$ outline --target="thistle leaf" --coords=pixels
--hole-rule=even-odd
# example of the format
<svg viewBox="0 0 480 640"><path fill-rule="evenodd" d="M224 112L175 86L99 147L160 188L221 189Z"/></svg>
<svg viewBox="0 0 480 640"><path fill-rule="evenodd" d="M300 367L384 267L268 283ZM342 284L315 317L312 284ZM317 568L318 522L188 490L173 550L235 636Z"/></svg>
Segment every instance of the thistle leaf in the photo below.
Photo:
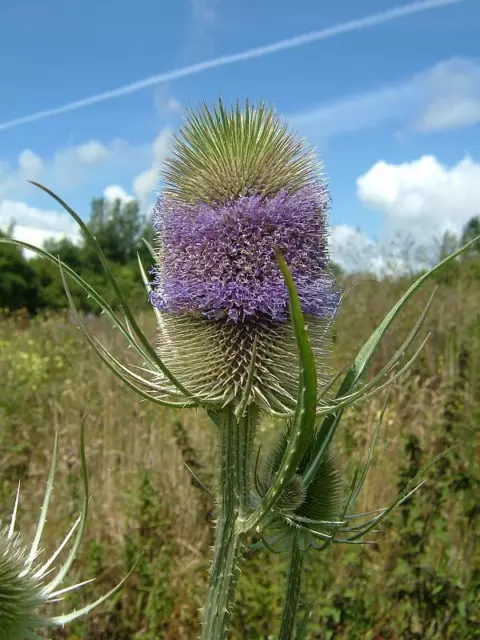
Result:
<svg viewBox="0 0 480 640"><path fill-rule="evenodd" d="M300 303L294 282L289 269L283 257L277 251L277 259L288 289L290 312L297 343L300 375L296 414L292 424L289 440L281 463L275 478L253 514L242 523L242 530L248 531L266 516L275 505L285 489L295 474L299 463L307 450L314 431L317 396L317 377L315 363Z"/></svg>
<svg viewBox="0 0 480 640"><path fill-rule="evenodd" d="M355 388L367 370L372 357L385 334L393 322L405 305L427 280L433 275L480 240L480 236L469 242L446 258L426 273L419 277L396 304L392 308L381 323L360 349L353 363L347 372L336 397L339 401ZM314 453L308 468L303 476L306 486L315 477L316 471L332 439L343 413L343 408L340 408L326 417L316 435Z"/></svg>
<svg viewBox="0 0 480 640"><path fill-rule="evenodd" d="M349 541L355 541L370 531L383 520L398 506L404 502L424 484L425 480L418 482L438 460L444 457L454 449L458 445L455 445L437 455L430 461L420 469L388 507L382 511L379 515L366 524L362 530L350 538Z"/></svg>
<svg viewBox="0 0 480 640"><path fill-rule="evenodd" d="M82 219L68 204L52 191L43 185L34 181L28 181L32 184L42 190L56 200L77 223L86 237L92 244L100 260L109 281L128 320L144 349L156 366L160 369L167 379L189 399L194 399L189 391L173 375L158 356L155 350L150 344L147 338L139 326L121 289L117 281L113 275L109 267L108 262L96 238Z"/></svg>
<svg viewBox="0 0 480 640"><path fill-rule="evenodd" d="M370 445L366 462L361 473L360 478L352 494L347 503L347 511L354 506L362 489L371 466L372 461L380 428L382 424L385 413L390 397L390 390L389 390L375 428L372 440Z"/></svg>
<svg viewBox="0 0 480 640"><path fill-rule="evenodd" d="M78 326L94 350L100 358L115 375L126 385L144 398L162 406L174 408L185 408L198 407L197 403L188 401L176 402L161 399L147 392L136 385L125 373L133 379L140 379L143 384L147 385L149 381L145 381L134 374L118 362L98 340L88 332L77 310L65 276L63 262L57 261L69 305L75 320ZM154 387L156 386L150 383L149 386Z"/></svg>

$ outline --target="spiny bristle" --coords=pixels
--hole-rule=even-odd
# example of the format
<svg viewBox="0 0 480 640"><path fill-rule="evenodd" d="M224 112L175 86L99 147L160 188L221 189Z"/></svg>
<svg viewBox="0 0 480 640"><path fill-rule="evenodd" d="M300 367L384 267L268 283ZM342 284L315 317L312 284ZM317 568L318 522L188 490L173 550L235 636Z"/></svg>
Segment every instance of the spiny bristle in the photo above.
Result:
<svg viewBox="0 0 480 640"><path fill-rule="evenodd" d="M295 512L297 516L311 520L333 521L337 520L342 511L344 495L343 484L343 479L338 457L333 447L331 445L324 457L322 462L313 481L309 486L306 493L305 499ZM319 531L325 531L325 527L321 525L314 525L311 527Z"/></svg>
<svg viewBox="0 0 480 640"><path fill-rule="evenodd" d="M294 535L297 534L297 542L305 552L315 543L315 532L322 535L332 535L334 524L341 516L344 505L344 493L340 465L335 451L331 445L325 455L313 481L306 487L299 469L276 505L276 516L266 528L275 536L282 534L286 549L293 544ZM288 445L291 425L288 421L286 426L276 437L265 455L263 467L257 483L259 494L264 495L273 483ZM297 527L291 525L296 521Z"/></svg>
<svg viewBox="0 0 480 640"><path fill-rule="evenodd" d="M165 194L189 202L217 203L252 194L271 196L284 189L291 193L315 180L319 167L314 155L303 140L298 140L276 116L274 111L263 106L253 107L247 102L242 110L239 103L230 109L225 109L221 99L212 111L204 104L199 112L189 111L184 125L174 143L171 155L167 157L163 174L166 184Z"/></svg>
<svg viewBox="0 0 480 640"><path fill-rule="evenodd" d="M225 405L230 402L236 403L240 400L246 387L249 370L252 360L253 345L256 341L256 352L253 383L250 400L269 413L282 415L291 413L295 409L299 376L297 348L293 329L289 322L280 324L268 323L234 324L191 316L172 314L160 314L158 353L168 367L191 393L208 405ZM327 361L329 333L327 323L317 318L307 316L308 330L318 369L319 391L328 381ZM160 383L167 384L161 378Z"/></svg>
<svg viewBox="0 0 480 640"><path fill-rule="evenodd" d="M41 619L35 613L37 609L45 600L42 596L42 585L39 579L35 578L32 571L28 571L26 562L28 554L18 534L9 536L8 528L0 529L0 640L23 640L31 630L37 627Z"/></svg>

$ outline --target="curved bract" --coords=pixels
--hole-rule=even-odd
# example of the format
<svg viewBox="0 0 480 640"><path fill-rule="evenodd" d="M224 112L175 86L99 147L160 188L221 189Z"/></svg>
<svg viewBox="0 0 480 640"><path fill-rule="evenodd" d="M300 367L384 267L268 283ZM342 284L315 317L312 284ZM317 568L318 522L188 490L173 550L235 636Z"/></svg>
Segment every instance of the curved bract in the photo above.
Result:
<svg viewBox="0 0 480 640"><path fill-rule="evenodd" d="M83 423L82 421L80 455L84 494L82 512L54 553L45 561L40 561L41 554L40 545L52 493L57 457L57 434L56 434L48 481L34 538L30 546L26 544L21 534L16 531L17 512L19 503L20 487L18 487L10 523L0 529L0 640L26 640L41 639L36 632L41 629L61 626L86 614L99 605L121 588L130 573L111 591L94 602L70 613L54 616L49 616L42 612L42 608L51 603L62 600L66 594L92 581L88 580L71 586L59 588L68 574L83 538L88 508L88 486L85 457ZM64 562L52 576L57 558L66 547L76 532L71 547Z"/></svg>

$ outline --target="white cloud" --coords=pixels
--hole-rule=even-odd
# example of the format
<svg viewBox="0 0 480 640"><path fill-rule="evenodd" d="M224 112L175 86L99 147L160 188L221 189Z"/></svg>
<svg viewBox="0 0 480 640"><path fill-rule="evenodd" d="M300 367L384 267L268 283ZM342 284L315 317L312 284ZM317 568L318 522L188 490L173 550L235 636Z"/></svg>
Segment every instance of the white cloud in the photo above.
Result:
<svg viewBox="0 0 480 640"><path fill-rule="evenodd" d="M158 183L158 177L157 172L153 167L142 172L133 179L133 189L139 200L142 201L148 198L153 192Z"/></svg>
<svg viewBox="0 0 480 640"><path fill-rule="evenodd" d="M192 11L194 19L200 24L205 26L213 24L216 20L217 16L216 8L219 3L219 0L190 0L190 7Z"/></svg>
<svg viewBox="0 0 480 640"><path fill-rule="evenodd" d="M329 240L330 253L332 260L348 271L378 271L378 266L377 245L360 230L350 225L341 224L333 226L330 231Z"/></svg>
<svg viewBox="0 0 480 640"><path fill-rule="evenodd" d="M440 99L428 107L419 117L414 127L420 131L429 132L460 128L480 123L480 100L465 96L451 96L447 98Z"/></svg>
<svg viewBox="0 0 480 640"><path fill-rule="evenodd" d="M166 126L155 139L153 143L153 162L155 167L158 168L162 164L168 149L171 139L171 133L170 129Z"/></svg>
<svg viewBox="0 0 480 640"><path fill-rule="evenodd" d="M417 101L415 89L411 82L409 81L396 85L385 86L369 91L351 95L332 101L313 110L292 115L289 119L293 125L308 134L315 134L325 137L346 133L377 125L383 122L398 120L414 108Z"/></svg>
<svg viewBox="0 0 480 640"><path fill-rule="evenodd" d="M143 171L134 178L132 183L134 192L139 201L142 208L147 208L152 199L155 190L159 183L160 179L159 173L167 152L171 139L171 130L167 127L162 129L154 141L152 147L152 162L151 167Z"/></svg>
<svg viewBox="0 0 480 640"><path fill-rule="evenodd" d="M125 203L138 198L142 212L147 214L151 206L155 189L159 181L159 169L165 157L171 134L170 129L164 128L150 145L132 145L120 138L105 144L97 140L90 140L78 145L58 150L51 158L43 159L30 149L25 149L20 153L14 166L0 159L0 229L7 229L11 221L15 220L14 237L38 246L42 245L45 239L52 237L58 239L65 236L74 239L79 237L77 227L67 214L43 209L31 205L24 200L36 195L26 180L36 180L47 185L55 191L63 193L80 186L84 189L92 182L97 190L99 178L105 180L103 194L109 201L119 199ZM115 182L118 176L134 176L131 189ZM144 166L146 170L137 173Z"/></svg>
<svg viewBox="0 0 480 640"><path fill-rule="evenodd" d="M459 58L455 58L441 62L429 69L400 82L375 88L371 90L343 97L306 112L294 114L288 119L306 135L316 135L327 137L354 131L388 122L397 122L401 127L420 132L431 132L468 126L480 123L480 63Z"/></svg>
<svg viewBox="0 0 480 640"><path fill-rule="evenodd" d="M110 149L101 143L95 140L90 141L78 146L74 149L73 153L80 163L85 164L98 164L105 160L110 154Z"/></svg>
<svg viewBox="0 0 480 640"><path fill-rule="evenodd" d="M182 111L182 105L176 98L172 97L170 97L167 102L166 105L166 109L169 111L175 111L179 112Z"/></svg>
<svg viewBox="0 0 480 640"><path fill-rule="evenodd" d="M434 66L425 77L426 89L429 99L413 124L411 128L425 132L431 132L452 129L474 125L480 122L480 64L462 59L452 59Z"/></svg>
<svg viewBox="0 0 480 640"><path fill-rule="evenodd" d="M122 139L115 139L106 144L96 140L91 140L72 147L58 150L46 165L43 181L53 185L55 189L67 190L86 183L102 174L114 174L124 168L133 168L140 162L145 162L148 154L145 148L141 146L134 146Z"/></svg>
<svg viewBox="0 0 480 640"><path fill-rule="evenodd" d="M156 111L161 115L171 112L182 112L182 106L180 102L174 97L170 93L169 87L166 85L161 85L155 90L154 95L154 103Z"/></svg>
<svg viewBox="0 0 480 640"><path fill-rule="evenodd" d="M103 194L106 200L113 202L120 200L122 204L126 204L134 200L136 198L132 195L127 193L125 189L119 185L108 185L105 189Z"/></svg>
<svg viewBox="0 0 480 640"><path fill-rule="evenodd" d="M27 173L31 173L32 175L36 175L40 173L43 167L43 160L30 149L24 149L19 155L18 159L18 163L20 171Z"/></svg>
<svg viewBox="0 0 480 640"><path fill-rule="evenodd" d="M75 146L58 149L51 157L42 158L30 149L24 149L19 154L15 164L0 160L0 199L5 198L23 200L32 195L32 189L27 180L35 180L47 185L55 191L64 193L68 190L86 185L91 181L98 181L99 176L105 176L105 183L113 182L118 175L134 175L140 168L151 164L153 151L150 144L132 145L123 139L115 139L106 144L92 139Z"/></svg>
<svg viewBox="0 0 480 640"><path fill-rule="evenodd" d="M440 236L447 231L460 233L464 224L473 216L480 214L480 163L476 163L468 156L451 167L442 164L435 156L427 155L413 161L395 165L380 161L376 163L364 174L357 179L357 195L365 205L384 214L388 225L421 234L423 239L427 237Z"/></svg>
<svg viewBox="0 0 480 640"><path fill-rule="evenodd" d="M65 213L44 210L29 206L26 202L10 200L2 200L0 204L0 229L6 231L12 222L14 223L13 238L41 247L46 239L51 238L59 239L66 237L77 243L80 237L77 224ZM27 250L26 255L32 257L34 253Z"/></svg>
<svg viewBox="0 0 480 640"><path fill-rule="evenodd" d="M0 203L3 198L20 201L32 196L32 188L27 181L35 180L45 184L53 190L63 194L73 189L86 186L92 182L98 190L98 180L104 177L105 185L115 186L118 176L133 176L132 187L135 197L139 198L141 204L146 206L152 198L152 193L159 181L159 170L164 160L171 137L171 130L165 126L151 144L132 145L123 139L115 139L108 143L103 143L97 140L89 140L78 145L57 150L50 158L41 158L32 149L25 149L19 153L15 164L0 160ZM121 198L132 197L122 188Z"/></svg>

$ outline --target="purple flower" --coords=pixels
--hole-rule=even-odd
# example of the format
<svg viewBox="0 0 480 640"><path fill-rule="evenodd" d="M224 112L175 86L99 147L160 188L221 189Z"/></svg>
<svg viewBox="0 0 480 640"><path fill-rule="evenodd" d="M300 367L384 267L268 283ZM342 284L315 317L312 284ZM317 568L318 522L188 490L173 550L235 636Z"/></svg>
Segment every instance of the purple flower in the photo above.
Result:
<svg viewBox="0 0 480 640"><path fill-rule="evenodd" d="M224 319L232 323L267 321L284 322L288 320L288 292L274 255L274 247L278 248L289 265L297 288L304 313L321 318L331 317L335 312L338 302L338 292L328 271L327 233L325 216L329 201L326 188L321 182L314 186L308 185L290 194L283 189L270 198L254 195L240 197L223 204L190 203L166 196L159 198L154 211L154 225L162 245L160 266L155 269L151 302L163 312L185 314L200 314L209 319Z"/></svg>

